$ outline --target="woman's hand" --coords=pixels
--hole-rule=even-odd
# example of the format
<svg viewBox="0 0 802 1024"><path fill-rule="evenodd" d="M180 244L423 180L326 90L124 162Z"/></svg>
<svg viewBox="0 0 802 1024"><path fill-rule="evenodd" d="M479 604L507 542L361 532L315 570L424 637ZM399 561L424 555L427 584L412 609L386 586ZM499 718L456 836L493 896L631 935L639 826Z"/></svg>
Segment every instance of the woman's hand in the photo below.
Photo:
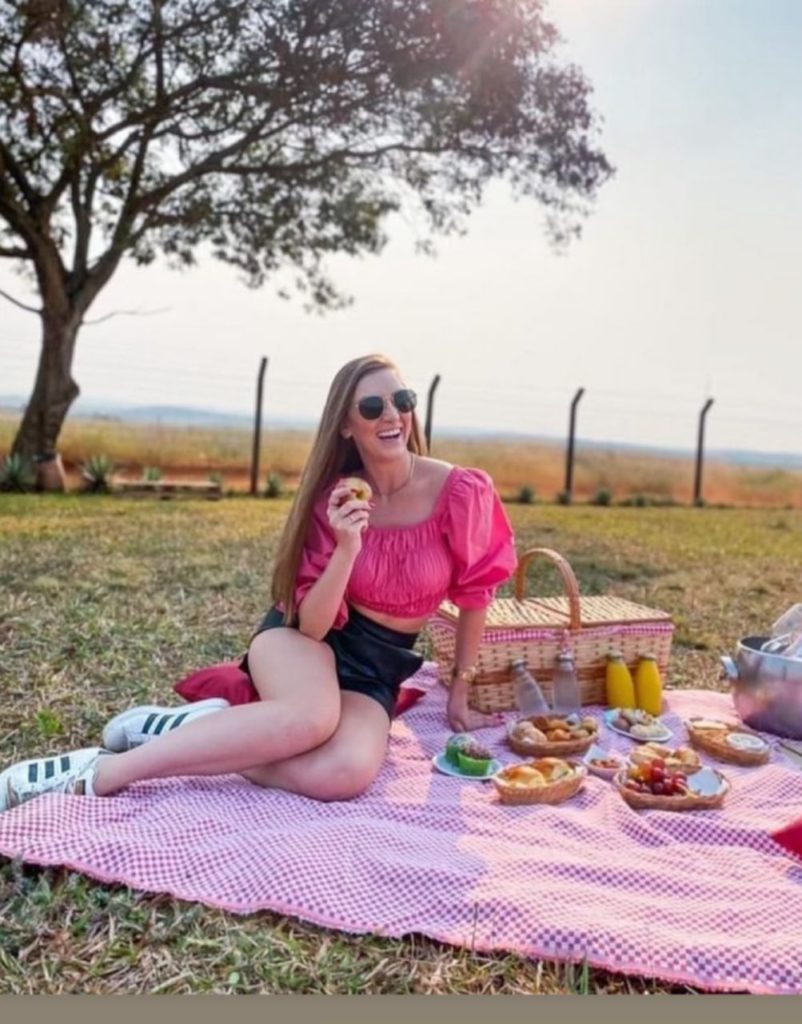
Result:
<svg viewBox="0 0 802 1024"><path fill-rule="evenodd" d="M356 499L348 486L339 483L331 492L327 508L327 515L338 545L351 553L357 553L362 547L362 534L368 525L370 512L372 505L368 502Z"/></svg>
<svg viewBox="0 0 802 1024"><path fill-rule="evenodd" d="M447 716L450 727L456 732L468 732L478 729L502 725L504 720L500 714L488 714L469 708L467 704L461 701L448 701Z"/></svg>

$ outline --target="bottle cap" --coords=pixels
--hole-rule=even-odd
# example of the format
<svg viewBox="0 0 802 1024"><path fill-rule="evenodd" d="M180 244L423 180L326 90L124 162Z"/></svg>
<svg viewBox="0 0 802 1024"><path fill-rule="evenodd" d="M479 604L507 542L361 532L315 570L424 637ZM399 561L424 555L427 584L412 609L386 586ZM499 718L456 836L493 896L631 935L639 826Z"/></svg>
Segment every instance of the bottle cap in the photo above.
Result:
<svg viewBox="0 0 802 1024"><path fill-rule="evenodd" d="M511 667L524 666L526 663L524 657L518 657L511 660Z"/></svg>
<svg viewBox="0 0 802 1024"><path fill-rule="evenodd" d="M608 660L623 660L623 653L619 650L614 649L607 652L606 656Z"/></svg>
<svg viewBox="0 0 802 1024"><path fill-rule="evenodd" d="M651 654L645 654L640 656L640 661L656 661L657 659L655 655Z"/></svg>

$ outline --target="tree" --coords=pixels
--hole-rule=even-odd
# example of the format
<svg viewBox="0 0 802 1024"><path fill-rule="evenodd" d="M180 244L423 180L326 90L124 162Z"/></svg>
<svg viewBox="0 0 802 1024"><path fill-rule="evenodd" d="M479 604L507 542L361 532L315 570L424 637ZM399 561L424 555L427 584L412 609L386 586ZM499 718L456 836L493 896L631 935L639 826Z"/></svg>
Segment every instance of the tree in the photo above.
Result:
<svg viewBox="0 0 802 1024"><path fill-rule="evenodd" d="M331 307L342 300L324 272L328 253L376 253L385 241L383 225L388 214L412 203L424 212L422 246L436 233L460 229L491 178L506 178L517 195L533 197L545 206L549 233L558 241L578 232L582 215L612 168L596 144L589 85L578 68L556 61L557 30L544 19L539 0L0 0L0 253L32 274L41 300L42 346L34 388L12 449L27 457L54 450L64 417L79 391L71 373L76 339L86 314L125 256L145 265L163 253L171 264L189 266L202 242L219 258L239 268L254 287L281 268L295 268L297 285L315 308Z"/></svg>

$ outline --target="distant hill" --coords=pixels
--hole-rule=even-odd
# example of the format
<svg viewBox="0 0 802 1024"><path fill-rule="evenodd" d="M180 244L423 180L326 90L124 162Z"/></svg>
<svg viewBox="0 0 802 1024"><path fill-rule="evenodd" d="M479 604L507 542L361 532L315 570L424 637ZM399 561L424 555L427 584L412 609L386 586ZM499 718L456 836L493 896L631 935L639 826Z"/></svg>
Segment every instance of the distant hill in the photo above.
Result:
<svg viewBox="0 0 802 1024"><path fill-rule="evenodd" d="M112 401L99 402L78 398L72 413L82 418L141 423L161 423L189 427L252 428L253 416L200 408L168 405L130 406ZM802 470L802 454L734 449L708 448L705 453L706 459L744 466L760 466ZM517 432L441 426L436 428L436 433L444 437L483 440L505 440L513 442L534 442L562 447L565 439ZM689 448L670 448L613 441L590 440L579 436L577 445L584 449L624 452L685 460L695 457L695 451ZM281 429L313 430L317 424L310 419L268 416L264 417L266 426ZM27 400L20 395L0 395L0 411L21 412Z"/></svg>

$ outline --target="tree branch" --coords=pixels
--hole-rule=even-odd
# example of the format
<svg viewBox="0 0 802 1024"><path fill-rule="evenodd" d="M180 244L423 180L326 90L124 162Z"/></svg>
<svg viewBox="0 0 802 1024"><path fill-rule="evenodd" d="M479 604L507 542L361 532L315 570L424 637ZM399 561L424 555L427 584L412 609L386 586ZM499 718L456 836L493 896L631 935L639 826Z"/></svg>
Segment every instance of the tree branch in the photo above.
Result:
<svg viewBox="0 0 802 1024"><path fill-rule="evenodd" d="M38 315L42 313L42 309L30 306L18 300L1 289L0 290L0 296L1 296L14 305L26 311L34 313Z"/></svg>
<svg viewBox="0 0 802 1024"><path fill-rule="evenodd" d="M82 320L82 326L91 326L100 324L116 316L151 316L160 314L168 311L173 307L162 307L152 310L141 310L137 309L129 310L121 310L112 312L94 320Z"/></svg>
<svg viewBox="0 0 802 1024"><path fill-rule="evenodd" d="M23 171L4 143L0 140L0 171L7 170L28 205L31 211L35 208L38 197Z"/></svg>
<svg viewBox="0 0 802 1024"><path fill-rule="evenodd" d="M33 258L33 254L30 249L18 247L8 247L8 248L0 246L0 258L10 258L31 259Z"/></svg>

